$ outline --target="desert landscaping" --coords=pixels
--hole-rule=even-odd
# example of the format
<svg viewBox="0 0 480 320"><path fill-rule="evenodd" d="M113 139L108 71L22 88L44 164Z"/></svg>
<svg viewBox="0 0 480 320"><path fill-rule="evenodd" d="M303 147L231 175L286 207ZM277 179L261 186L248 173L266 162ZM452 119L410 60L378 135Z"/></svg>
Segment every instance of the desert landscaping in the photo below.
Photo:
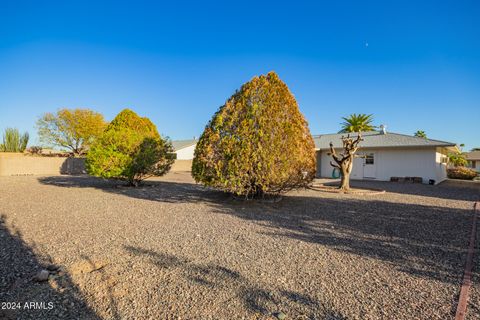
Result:
<svg viewBox="0 0 480 320"><path fill-rule="evenodd" d="M0 9L0 320L465 320L480 319L480 129L480 63L480 1L234 1L83 1L2 1Z"/></svg>
<svg viewBox="0 0 480 320"><path fill-rule="evenodd" d="M101 113L88 109L61 109L38 116L37 131L44 144L57 149L28 145L29 134L12 127L5 129L0 147L0 193L3 199L0 214L0 274L0 318L11 319L325 319L474 319L480 317L478 287L471 288L471 270L477 287L478 266L473 270L477 210L480 191L477 173L469 164L461 145L427 138L424 132L408 135L387 132L385 125L375 126L373 114L353 114L342 118L339 134L313 135L291 91L274 71L245 82L213 115L198 140L172 141L148 118L126 107L108 122Z"/></svg>
<svg viewBox="0 0 480 320"><path fill-rule="evenodd" d="M0 285L0 301L36 301L53 302L53 310L3 310L2 317L8 319L45 319L49 318L82 319L224 319L228 318L251 319L357 319L448 319L454 316L462 278L473 213L473 205L479 194L478 184L456 184L450 181L438 186L351 181L354 187L386 189L386 193L366 196L323 192L308 189L290 192L279 202L241 200L194 183L188 172L171 172L164 177L147 180L144 186L133 188L89 176L46 176L0 177L0 191L2 195L0 270L3 276ZM475 283L466 319L480 318L477 272ZM35 278L43 268L49 272L48 279L41 281Z"/></svg>

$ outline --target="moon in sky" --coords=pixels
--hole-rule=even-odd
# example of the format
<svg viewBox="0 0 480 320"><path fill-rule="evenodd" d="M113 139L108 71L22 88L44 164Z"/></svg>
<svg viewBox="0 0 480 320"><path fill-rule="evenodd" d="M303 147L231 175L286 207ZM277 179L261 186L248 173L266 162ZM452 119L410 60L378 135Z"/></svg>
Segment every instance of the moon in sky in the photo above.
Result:
<svg viewBox="0 0 480 320"><path fill-rule="evenodd" d="M369 43L367 41L365 44L365 47L368 47L369 45Z"/></svg>

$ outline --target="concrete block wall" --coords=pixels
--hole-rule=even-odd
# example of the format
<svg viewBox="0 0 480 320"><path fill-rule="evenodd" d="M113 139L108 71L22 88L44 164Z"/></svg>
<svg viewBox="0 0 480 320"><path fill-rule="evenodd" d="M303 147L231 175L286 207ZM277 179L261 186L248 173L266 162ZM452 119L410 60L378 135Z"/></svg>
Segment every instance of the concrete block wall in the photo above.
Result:
<svg viewBox="0 0 480 320"><path fill-rule="evenodd" d="M55 157L36 156L34 155L18 153L6 153L2 152L0 155L0 176L32 175L49 175L72 174L80 174L85 173L85 159L81 158Z"/></svg>
<svg viewBox="0 0 480 320"><path fill-rule="evenodd" d="M56 157L36 156L34 155L18 153L10 153L0 152L0 176L36 175L49 175L72 174L81 174L86 173L85 168L85 158ZM172 172L187 171L191 171L192 160L176 160L171 169Z"/></svg>

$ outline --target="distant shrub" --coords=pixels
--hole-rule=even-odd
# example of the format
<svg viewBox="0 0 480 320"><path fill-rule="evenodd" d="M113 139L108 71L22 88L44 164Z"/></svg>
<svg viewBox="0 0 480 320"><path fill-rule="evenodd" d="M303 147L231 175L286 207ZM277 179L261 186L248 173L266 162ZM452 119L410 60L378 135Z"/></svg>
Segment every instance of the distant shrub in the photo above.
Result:
<svg viewBox="0 0 480 320"><path fill-rule="evenodd" d="M86 165L86 169L89 174L100 177L124 180L130 184L136 186L143 180L152 176L159 176L163 175L169 171L174 161L172 156L173 150L171 143L168 139L163 139L159 134L154 124L147 118L140 117L131 110L125 109L117 115L113 121L109 124L103 133L91 147L87 154Z"/></svg>
<svg viewBox="0 0 480 320"><path fill-rule="evenodd" d="M448 178L455 179L470 180L474 179L477 175L478 173L474 170L469 168L463 167L453 167L455 168L451 168L447 169L447 174Z"/></svg>
<svg viewBox="0 0 480 320"><path fill-rule="evenodd" d="M42 153L43 148L40 146L32 146L28 148L27 151L28 152L32 154L38 155Z"/></svg>
<svg viewBox="0 0 480 320"><path fill-rule="evenodd" d="M2 143L0 146L0 151L5 152L24 152L28 143L29 137L28 131L22 134L21 135L18 129L14 128L8 128L4 131Z"/></svg>

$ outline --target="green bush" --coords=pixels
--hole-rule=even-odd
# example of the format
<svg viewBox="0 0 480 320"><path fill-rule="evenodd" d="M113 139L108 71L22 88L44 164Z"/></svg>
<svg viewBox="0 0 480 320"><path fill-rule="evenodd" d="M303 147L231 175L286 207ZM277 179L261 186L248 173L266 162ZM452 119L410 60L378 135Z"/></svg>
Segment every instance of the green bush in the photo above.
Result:
<svg viewBox="0 0 480 320"><path fill-rule="evenodd" d="M447 174L448 178L453 179L471 180L475 178L478 174L475 170L469 168L463 167L456 167L452 168L448 168L447 170Z"/></svg>
<svg viewBox="0 0 480 320"><path fill-rule="evenodd" d="M466 154L461 152L457 152L455 153L449 153L448 156L449 163L455 166L456 167L464 167L468 162L466 158Z"/></svg>
<svg viewBox="0 0 480 320"><path fill-rule="evenodd" d="M24 152L27 146L29 138L28 132L21 134L18 129L14 128L7 128L4 132L2 143L0 146L0 151L7 152Z"/></svg>
<svg viewBox="0 0 480 320"><path fill-rule="evenodd" d="M131 110L125 109L117 115L115 119L109 124L103 133L91 147L87 154L86 165L87 172L92 175L107 178L125 180L131 185L137 186L142 180L152 176L159 176L163 175L169 171L174 161L172 155L173 149L170 140L161 138L154 124L147 118L141 118Z"/></svg>
<svg viewBox="0 0 480 320"><path fill-rule="evenodd" d="M275 73L272 72L265 76L256 77L241 87L214 115L206 127L197 144L192 167L192 175L197 182L229 192L249 198L270 194L276 194L307 185L315 177L315 158L314 143L306 121L300 112L296 101L285 83L283 83Z"/></svg>

